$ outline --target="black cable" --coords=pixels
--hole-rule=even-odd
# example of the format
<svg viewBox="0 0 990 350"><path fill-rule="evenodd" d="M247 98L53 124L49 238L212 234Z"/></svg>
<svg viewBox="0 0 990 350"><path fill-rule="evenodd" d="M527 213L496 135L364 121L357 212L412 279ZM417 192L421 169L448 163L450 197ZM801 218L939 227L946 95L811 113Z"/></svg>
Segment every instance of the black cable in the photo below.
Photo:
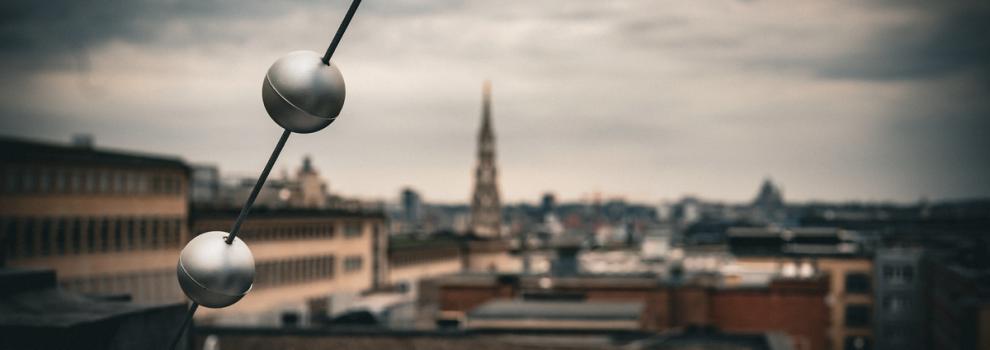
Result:
<svg viewBox="0 0 990 350"><path fill-rule="evenodd" d="M361 0L353 0L340 25L331 43L322 59L323 63L329 65L330 60L336 49L353 16L361 2Z"/></svg>
<svg viewBox="0 0 990 350"><path fill-rule="evenodd" d="M171 346L166 349L175 349L178 343L197 309L200 304L193 302L188 310L183 322L177 333L173 339Z"/></svg>
<svg viewBox="0 0 990 350"><path fill-rule="evenodd" d="M235 221L226 240L226 244L231 244L234 240L238 232L240 227L250 211L274 164L281 152L291 132L288 130L284 130L265 167L259 177L238 217ZM322 60L326 64L328 64L361 1L362 0L353 0L350 6ZM176 334L169 349L175 349L184 332L199 306L197 302L192 302L181 327Z"/></svg>
<svg viewBox="0 0 990 350"><path fill-rule="evenodd" d="M226 240L226 244L231 244L235 238L238 232L240 227L250 211L274 164L281 152L287 140L291 133L289 130L284 130L269 159L265 167L260 175L239 215L233 225Z"/></svg>

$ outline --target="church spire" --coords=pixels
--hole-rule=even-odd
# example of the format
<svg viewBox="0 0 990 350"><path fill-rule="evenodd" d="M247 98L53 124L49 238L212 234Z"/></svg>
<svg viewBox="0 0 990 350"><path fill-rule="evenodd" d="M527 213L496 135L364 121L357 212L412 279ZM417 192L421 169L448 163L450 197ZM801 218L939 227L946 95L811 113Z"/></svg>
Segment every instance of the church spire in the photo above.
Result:
<svg viewBox="0 0 990 350"><path fill-rule="evenodd" d="M495 140L491 117L491 86L490 81L485 81L483 87L482 110L482 123L478 138L478 160L475 175L475 184L472 198L471 213L471 230L479 236L496 237L501 234L501 214L500 201L497 180L497 171L495 161Z"/></svg>

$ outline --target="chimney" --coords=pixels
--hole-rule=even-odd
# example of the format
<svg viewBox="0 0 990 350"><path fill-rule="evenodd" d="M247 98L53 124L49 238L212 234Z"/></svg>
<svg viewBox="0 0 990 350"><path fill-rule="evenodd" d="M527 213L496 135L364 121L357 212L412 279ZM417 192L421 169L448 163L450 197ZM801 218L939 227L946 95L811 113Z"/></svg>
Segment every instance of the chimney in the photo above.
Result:
<svg viewBox="0 0 990 350"><path fill-rule="evenodd" d="M554 245L554 249L556 253L556 257L551 263L551 275L558 277L578 276L580 269L578 255L581 249L581 241L572 236L567 238L558 240Z"/></svg>

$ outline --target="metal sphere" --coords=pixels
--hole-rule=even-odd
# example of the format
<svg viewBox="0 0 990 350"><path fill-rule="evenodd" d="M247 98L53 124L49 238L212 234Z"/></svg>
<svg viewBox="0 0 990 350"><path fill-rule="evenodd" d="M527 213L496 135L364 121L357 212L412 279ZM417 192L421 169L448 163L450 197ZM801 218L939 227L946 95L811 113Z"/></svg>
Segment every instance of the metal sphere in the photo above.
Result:
<svg viewBox="0 0 990 350"><path fill-rule="evenodd" d="M241 239L237 238L229 245L225 240L229 233L221 231L211 231L199 235L190 241L181 251L177 267L178 280L183 292L192 300L203 306L213 308L222 308L233 304L242 298L252 288L255 271L255 264L251 251Z"/></svg>
<svg viewBox="0 0 990 350"><path fill-rule="evenodd" d="M345 85L341 73L333 63L324 64L320 55L311 51L294 51L280 58L268 69L263 85L263 101L266 109L271 118L284 129L298 133L310 133L321 130L334 121L342 109L345 97Z"/></svg>

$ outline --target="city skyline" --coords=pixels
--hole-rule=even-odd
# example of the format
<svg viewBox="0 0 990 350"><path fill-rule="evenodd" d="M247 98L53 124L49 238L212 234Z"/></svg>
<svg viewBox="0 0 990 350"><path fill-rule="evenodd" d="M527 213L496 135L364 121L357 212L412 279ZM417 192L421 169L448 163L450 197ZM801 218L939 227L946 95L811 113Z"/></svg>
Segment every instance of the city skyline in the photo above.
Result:
<svg viewBox="0 0 990 350"><path fill-rule="evenodd" d="M906 2L876 4L755 1L682 5L641 2L587 3L402 2L369 3L338 59L348 85L350 99L331 131L291 139L275 171L294 170L302 156L309 153L334 192L361 197L390 199L405 185L418 189L428 201L463 202L469 201L479 103L476 91L482 80L492 78L495 88L493 112L498 145L501 190L507 202L534 201L546 190L565 200L597 192L645 203L689 195L728 201L750 201L766 176L780 184L788 201L897 200L970 198L990 195L990 168L980 151L988 148L986 112L987 51L970 47L989 30L979 18L988 12L985 5L963 2L950 5ZM190 162L218 164L222 172L255 176L279 131L265 115L258 99L263 71L282 52L300 49L318 50L328 39L324 29L343 14L339 3L281 5L180 2L167 5L137 2L120 8L48 3L10 5L18 15L1 33L9 39L0 56L8 82L0 99L0 133L65 143L73 133L94 134L97 147L177 155ZM45 5L60 8L56 17Z"/></svg>

